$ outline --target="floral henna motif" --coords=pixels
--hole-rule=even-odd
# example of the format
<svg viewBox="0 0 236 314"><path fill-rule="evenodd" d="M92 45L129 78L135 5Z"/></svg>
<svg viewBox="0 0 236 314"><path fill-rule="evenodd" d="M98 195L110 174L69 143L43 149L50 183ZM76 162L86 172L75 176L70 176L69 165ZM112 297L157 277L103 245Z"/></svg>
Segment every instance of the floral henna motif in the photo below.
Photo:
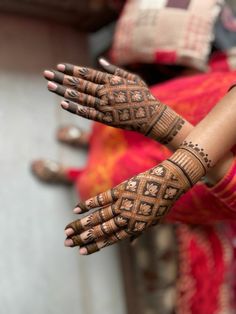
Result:
<svg viewBox="0 0 236 314"><path fill-rule="evenodd" d="M89 81L100 82L100 81L104 81L107 74L99 71L92 70L85 67L80 67L82 68L78 68L78 73L75 73L75 75L79 76Z"/></svg>
<svg viewBox="0 0 236 314"><path fill-rule="evenodd" d="M171 187L167 187L166 191L165 189L164 199L174 199L174 198L176 195L178 191L178 189L174 188L170 186Z"/></svg>
<svg viewBox="0 0 236 314"><path fill-rule="evenodd" d="M87 94L90 94L96 96L98 92L101 87L101 85L94 84L90 82L76 77L71 76L67 78L67 82L66 82L70 87L71 88L75 88L73 89L81 91Z"/></svg>
<svg viewBox="0 0 236 314"><path fill-rule="evenodd" d="M138 84L141 86L146 86L145 82L137 75L134 74L126 71L120 68L116 68L115 72L113 73L116 75L127 79L128 81L137 83Z"/></svg>
<svg viewBox="0 0 236 314"><path fill-rule="evenodd" d="M151 170L151 174L162 177L166 176L165 175L165 168L163 166L159 166L157 167L156 167Z"/></svg>
<svg viewBox="0 0 236 314"><path fill-rule="evenodd" d="M126 186L126 190L133 191L131 192L136 192L138 187L138 182L140 181L131 179L127 182Z"/></svg>
<svg viewBox="0 0 236 314"><path fill-rule="evenodd" d="M120 78L122 77L116 76L112 76L109 80L109 81L112 86L121 85L125 83L124 79Z"/></svg>
<svg viewBox="0 0 236 314"><path fill-rule="evenodd" d="M108 112L104 113L104 115L102 119L103 122L108 124L112 124L112 123L114 120L112 112Z"/></svg>
<svg viewBox="0 0 236 314"><path fill-rule="evenodd" d="M121 216L116 216L114 220L117 225L117 226L121 227L119 226L123 226L127 225L127 219Z"/></svg>
<svg viewBox="0 0 236 314"><path fill-rule="evenodd" d="M152 182L148 182L146 185L146 189L144 193L144 195L153 196L153 197L157 197L158 192L160 188L160 184Z"/></svg>
<svg viewBox="0 0 236 314"><path fill-rule="evenodd" d="M145 202L142 202L140 205L138 213L147 216L145 215L149 216L151 214L153 205Z"/></svg>
<svg viewBox="0 0 236 314"><path fill-rule="evenodd" d="M134 201L126 198L124 198L121 204L120 209L122 210L131 211L133 207Z"/></svg>
<svg viewBox="0 0 236 314"><path fill-rule="evenodd" d="M70 86L75 88L76 89L77 89L79 82L80 84L80 79L75 77L69 77L68 79Z"/></svg>
<svg viewBox="0 0 236 314"><path fill-rule="evenodd" d="M136 90L137 91L131 91L131 101L134 102L141 102L143 101L143 97L141 92Z"/></svg>
<svg viewBox="0 0 236 314"><path fill-rule="evenodd" d="M140 118L145 118L146 116L146 112L144 107L140 107L140 108L134 110L135 118L139 119Z"/></svg>
<svg viewBox="0 0 236 314"><path fill-rule="evenodd" d="M139 221L135 222L135 223L132 231L136 233L140 233L141 232L145 229L146 225L146 223L144 222Z"/></svg>
<svg viewBox="0 0 236 314"><path fill-rule="evenodd" d="M123 109L125 110L120 110L119 113L119 117L120 121L126 121L130 120L130 110L128 109Z"/></svg>

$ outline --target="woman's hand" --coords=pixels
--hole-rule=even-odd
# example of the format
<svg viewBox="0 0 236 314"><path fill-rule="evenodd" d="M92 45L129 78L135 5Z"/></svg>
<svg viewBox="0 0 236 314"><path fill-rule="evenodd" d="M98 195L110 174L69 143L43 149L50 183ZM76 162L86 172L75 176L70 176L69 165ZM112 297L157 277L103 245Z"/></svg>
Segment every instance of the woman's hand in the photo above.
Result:
<svg viewBox="0 0 236 314"><path fill-rule="evenodd" d="M62 101L62 107L67 110L80 116L112 126L124 129L137 131L154 139L166 144L172 140L182 127L185 121L167 106L163 104L153 96L144 81L137 75L130 73L111 64L102 58L100 62L106 72L99 71L85 67L81 67L68 64L58 64L58 71L45 71L44 74L49 81L48 86L49 90L61 96L65 97L68 101Z"/></svg>
<svg viewBox="0 0 236 314"><path fill-rule="evenodd" d="M111 245L121 240L139 235L150 226L155 225L165 216L173 204L185 191L189 189L190 185L187 179L180 168L168 160L159 165L124 182L112 189L98 195L84 202L79 203L74 210L75 213L80 213L90 211L97 208L97 210L80 219L68 224L65 231L67 236L65 243L66 246L81 246L80 253L85 255L93 253L104 247Z"/></svg>

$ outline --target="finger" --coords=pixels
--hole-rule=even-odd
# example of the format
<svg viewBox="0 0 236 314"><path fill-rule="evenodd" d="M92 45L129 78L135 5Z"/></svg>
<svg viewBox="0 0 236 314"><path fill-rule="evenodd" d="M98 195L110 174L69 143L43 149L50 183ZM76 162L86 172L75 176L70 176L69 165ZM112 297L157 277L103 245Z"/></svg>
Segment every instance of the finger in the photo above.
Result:
<svg viewBox="0 0 236 314"><path fill-rule="evenodd" d="M95 241L100 238L106 237L111 235L125 227L127 224L127 220L117 216L107 221L93 227L85 231L78 235L74 235L69 237L69 239L66 239L65 244L67 246L71 246L69 247L75 246L79 246Z"/></svg>
<svg viewBox="0 0 236 314"><path fill-rule="evenodd" d="M102 103L102 102L99 98L83 93L81 93L73 89L65 87L65 86L49 81L48 84L48 89L53 92L68 99L90 107L95 108L99 107Z"/></svg>
<svg viewBox="0 0 236 314"><path fill-rule="evenodd" d="M117 193L115 189L110 189L112 190L108 190L105 192L101 193L96 196L89 199L84 202L79 202L75 208L74 211L76 213L80 213L88 211L91 209L94 209L99 207L103 207L110 204L117 200Z"/></svg>
<svg viewBox="0 0 236 314"><path fill-rule="evenodd" d="M58 70L65 73L66 74L81 78L85 79L92 82L102 84L106 83L108 79L110 76L110 74L99 71L86 67L81 67L69 64L65 63L67 64L59 64L57 67Z"/></svg>
<svg viewBox="0 0 236 314"><path fill-rule="evenodd" d="M95 121L102 121L103 117L103 114L95 109L93 108L83 106L79 104L73 103L75 102L67 101L63 100L61 103L62 108L72 113L87 119Z"/></svg>
<svg viewBox="0 0 236 314"><path fill-rule="evenodd" d="M105 247L109 246L118 242L119 241L126 239L131 236L124 230L121 230L108 237L105 237L103 238L83 246L80 249L80 254L84 255L88 255L96 252Z"/></svg>
<svg viewBox="0 0 236 314"><path fill-rule="evenodd" d="M56 71L50 71L46 70L45 72L44 70L44 76L48 79L63 85L65 86L72 87L72 88L81 92L95 96L97 96L98 92L102 87L102 85L93 83L83 79L81 79L77 77L66 75L60 72Z"/></svg>
<svg viewBox="0 0 236 314"><path fill-rule="evenodd" d="M73 229L73 233L80 233L106 221L107 221L113 218L117 215L114 204L109 206L105 207L96 211L81 219L79 219L67 226L66 229L71 228ZM69 234L65 233L69 236L71 233Z"/></svg>
<svg viewBox="0 0 236 314"><path fill-rule="evenodd" d="M136 81L138 77L138 76L114 65L110 63L105 59L103 58L99 58L99 62L101 66L102 66L104 70L112 74L119 76L123 78L125 78L129 80L133 80Z"/></svg>

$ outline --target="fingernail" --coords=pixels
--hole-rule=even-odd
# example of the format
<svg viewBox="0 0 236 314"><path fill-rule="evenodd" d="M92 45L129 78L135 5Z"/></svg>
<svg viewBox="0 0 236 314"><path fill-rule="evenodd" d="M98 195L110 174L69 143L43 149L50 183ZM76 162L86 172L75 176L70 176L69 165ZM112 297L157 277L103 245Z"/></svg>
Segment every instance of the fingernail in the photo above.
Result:
<svg viewBox="0 0 236 314"><path fill-rule="evenodd" d="M44 72L44 76L48 79L53 79L54 77L54 73L52 71L46 70Z"/></svg>
<svg viewBox="0 0 236 314"><path fill-rule="evenodd" d="M136 239L132 240L130 244L132 245L130 246L135 246L138 240L139 239Z"/></svg>
<svg viewBox="0 0 236 314"><path fill-rule="evenodd" d="M79 207L77 207L73 209L73 212L77 214L81 213L82 211L83 210Z"/></svg>
<svg viewBox="0 0 236 314"><path fill-rule="evenodd" d="M57 85L56 84L52 82L48 82L48 89L52 91L56 91L57 87Z"/></svg>
<svg viewBox="0 0 236 314"><path fill-rule="evenodd" d="M58 64L57 67L58 70L64 72L65 70L65 65L63 64Z"/></svg>
<svg viewBox="0 0 236 314"><path fill-rule="evenodd" d="M83 255L87 255L87 253L88 253L86 248L80 248L79 251L80 254Z"/></svg>
<svg viewBox="0 0 236 314"><path fill-rule="evenodd" d="M103 58L100 58L99 61L102 65L107 66L110 64L108 61Z"/></svg>
<svg viewBox="0 0 236 314"><path fill-rule="evenodd" d="M70 239L66 239L64 243L65 246L68 247L72 246L73 245L73 241Z"/></svg>
<svg viewBox="0 0 236 314"><path fill-rule="evenodd" d="M68 109L69 108L69 104L65 101L63 101L62 100L61 105L63 109Z"/></svg>
<svg viewBox="0 0 236 314"><path fill-rule="evenodd" d="M71 228L69 228L65 230L65 232L66 236L70 236L74 234L74 230Z"/></svg>

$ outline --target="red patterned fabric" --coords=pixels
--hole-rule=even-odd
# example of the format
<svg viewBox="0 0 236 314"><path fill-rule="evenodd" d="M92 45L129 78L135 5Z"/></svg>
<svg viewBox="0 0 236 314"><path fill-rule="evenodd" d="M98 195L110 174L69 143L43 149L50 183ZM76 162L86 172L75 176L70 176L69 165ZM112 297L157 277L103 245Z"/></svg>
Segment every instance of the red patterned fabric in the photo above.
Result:
<svg viewBox="0 0 236 314"><path fill-rule="evenodd" d="M220 200L228 206L232 211L236 211L236 160L235 160L229 171L221 181L213 188L209 191L213 194Z"/></svg>
<svg viewBox="0 0 236 314"><path fill-rule="evenodd" d="M232 276L235 276L235 269L232 268L233 256L233 249L232 242L223 226L193 226L182 225L177 228L177 236L179 244L178 251L179 249L180 268L179 279L177 282L177 298L176 313L181 314L215 314L226 313L224 314L234 313L235 308L232 302L232 286L229 279L230 269Z"/></svg>

